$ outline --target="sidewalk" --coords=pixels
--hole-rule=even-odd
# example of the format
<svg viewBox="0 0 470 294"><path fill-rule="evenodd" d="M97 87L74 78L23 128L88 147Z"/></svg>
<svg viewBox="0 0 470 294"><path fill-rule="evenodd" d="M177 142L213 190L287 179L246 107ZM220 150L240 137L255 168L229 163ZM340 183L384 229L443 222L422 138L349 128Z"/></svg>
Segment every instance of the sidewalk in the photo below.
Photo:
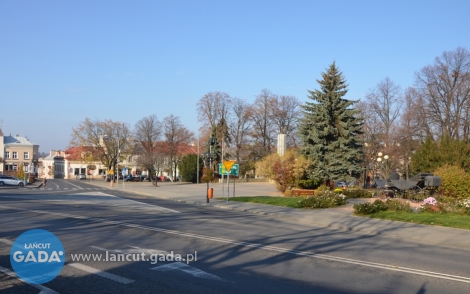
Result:
<svg viewBox="0 0 470 294"><path fill-rule="evenodd" d="M383 220L357 216L353 215L353 203L370 201L375 199L350 199L345 207L325 209L298 209L268 205L221 200L216 198L227 197L227 185L218 184L209 184L214 190L214 199L211 199L209 204L206 203L206 184L158 182L159 187L154 187L152 183L146 182L139 183L127 182L124 185L124 191L139 194L145 196L171 200L196 205L208 205L219 208L265 215L284 219L307 225L310 224L343 230L357 232L368 235L380 234L401 240L412 240L424 243L436 244L461 248L470 249L470 230L449 228ZM271 183L235 183L235 196L282 196ZM99 181L91 181L90 184L115 190L123 190L123 186L121 181L111 189L109 182ZM233 182L230 186L230 197L233 197Z"/></svg>

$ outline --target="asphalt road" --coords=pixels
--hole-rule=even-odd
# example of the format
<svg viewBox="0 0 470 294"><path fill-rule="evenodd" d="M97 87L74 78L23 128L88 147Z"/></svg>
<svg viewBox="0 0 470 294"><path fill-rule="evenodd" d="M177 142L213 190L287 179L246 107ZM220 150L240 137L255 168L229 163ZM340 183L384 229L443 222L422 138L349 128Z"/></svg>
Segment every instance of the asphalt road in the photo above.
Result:
<svg viewBox="0 0 470 294"><path fill-rule="evenodd" d="M53 291L60 293L243 293L265 292L270 293L470 293L470 281L469 250L421 243L417 241L401 240L387 236L348 231L332 228L296 223L288 219L220 209L209 206L199 206L145 197L122 191L110 191L78 181L60 181L50 180L47 185L55 190L0 188L0 292L5 293L35 293ZM11 244L21 233L34 228L45 229L55 234L61 241L66 251L66 264L58 277L43 285L29 285L17 279L11 271L9 255ZM78 254L93 254L95 258L121 254L129 254L135 259L130 261L94 261L76 260ZM178 262L171 259L171 252L195 260ZM146 258L164 256L166 260L135 260L137 256L142 257L143 252Z"/></svg>

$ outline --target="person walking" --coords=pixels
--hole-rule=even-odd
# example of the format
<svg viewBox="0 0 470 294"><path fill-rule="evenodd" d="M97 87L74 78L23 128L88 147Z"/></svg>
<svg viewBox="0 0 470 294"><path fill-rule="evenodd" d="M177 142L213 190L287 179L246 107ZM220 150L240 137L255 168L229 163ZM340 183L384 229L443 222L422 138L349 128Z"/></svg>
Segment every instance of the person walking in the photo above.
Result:
<svg viewBox="0 0 470 294"><path fill-rule="evenodd" d="M47 181L46 177L44 177L42 182L43 186L43 188L46 188Z"/></svg>

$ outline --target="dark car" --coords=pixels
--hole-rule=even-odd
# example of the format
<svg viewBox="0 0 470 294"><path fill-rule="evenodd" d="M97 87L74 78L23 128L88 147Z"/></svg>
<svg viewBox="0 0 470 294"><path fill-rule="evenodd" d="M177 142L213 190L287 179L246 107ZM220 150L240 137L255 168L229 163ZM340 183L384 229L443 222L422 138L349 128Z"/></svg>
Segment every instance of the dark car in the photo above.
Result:
<svg viewBox="0 0 470 294"><path fill-rule="evenodd" d="M124 177L124 181L133 181L133 176L130 174L129 174Z"/></svg>
<svg viewBox="0 0 470 294"><path fill-rule="evenodd" d="M145 180L146 179L148 178L144 175L135 175L133 179L134 182L141 182Z"/></svg>

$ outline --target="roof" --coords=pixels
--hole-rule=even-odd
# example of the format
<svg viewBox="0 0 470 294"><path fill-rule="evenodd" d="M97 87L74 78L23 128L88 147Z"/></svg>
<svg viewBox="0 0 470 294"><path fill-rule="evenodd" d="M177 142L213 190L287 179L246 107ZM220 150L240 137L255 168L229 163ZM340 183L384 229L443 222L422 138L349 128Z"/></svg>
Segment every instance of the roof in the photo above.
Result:
<svg viewBox="0 0 470 294"><path fill-rule="evenodd" d="M15 136L15 137L10 135L8 136L4 136L4 144L7 145L34 145L27 137Z"/></svg>
<svg viewBox="0 0 470 294"><path fill-rule="evenodd" d="M68 148L65 152L65 157L69 160L83 160L83 153L94 153L94 148L90 146L81 146L79 147L72 147Z"/></svg>

